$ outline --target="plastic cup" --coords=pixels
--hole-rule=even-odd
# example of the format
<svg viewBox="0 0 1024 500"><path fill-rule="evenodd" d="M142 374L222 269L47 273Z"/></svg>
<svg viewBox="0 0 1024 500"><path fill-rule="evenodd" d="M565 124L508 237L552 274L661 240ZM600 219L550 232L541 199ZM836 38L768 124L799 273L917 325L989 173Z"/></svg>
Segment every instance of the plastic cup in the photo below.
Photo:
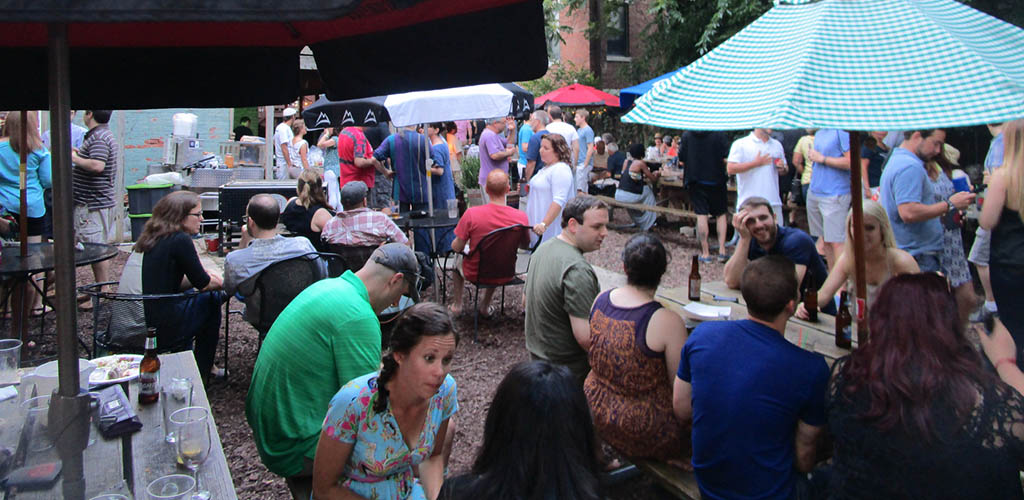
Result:
<svg viewBox="0 0 1024 500"><path fill-rule="evenodd" d="M208 253L213 253L217 252L219 248L220 242L219 237L211 235L206 237L205 241Z"/></svg>
<svg viewBox="0 0 1024 500"><path fill-rule="evenodd" d="M446 201L447 205L447 214L449 218L453 219L459 217L458 208L458 199L450 199Z"/></svg>
<svg viewBox="0 0 1024 500"><path fill-rule="evenodd" d="M42 451L47 450L53 447L53 443L48 424L48 420L50 397L49 395L32 398L27 400L22 403L22 409L25 415L26 421L30 426L29 451Z"/></svg>
<svg viewBox="0 0 1024 500"><path fill-rule="evenodd" d="M968 179L965 177L952 178L952 183L956 192L964 192L969 191L969 186Z"/></svg>
<svg viewBox="0 0 1024 500"><path fill-rule="evenodd" d="M113 493L109 493L107 494L102 494L94 497L89 500L130 500L129 497L121 494Z"/></svg>
<svg viewBox="0 0 1024 500"><path fill-rule="evenodd" d="M163 422L165 434L165 441L168 443L175 443L174 429L170 417L175 411L192 406L193 386L191 379L182 377L183 378L173 378L165 385L161 389L160 403L163 411Z"/></svg>
<svg viewBox="0 0 1024 500"><path fill-rule="evenodd" d="M195 487L195 481L191 476L180 474L174 474L161 477L149 483L146 490L149 499L156 500L185 500L191 498L191 494Z"/></svg>
<svg viewBox="0 0 1024 500"><path fill-rule="evenodd" d="M18 380L17 372L20 362L20 351L22 344L21 340L11 339L0 340L0 386L15 384Z"/></svg>

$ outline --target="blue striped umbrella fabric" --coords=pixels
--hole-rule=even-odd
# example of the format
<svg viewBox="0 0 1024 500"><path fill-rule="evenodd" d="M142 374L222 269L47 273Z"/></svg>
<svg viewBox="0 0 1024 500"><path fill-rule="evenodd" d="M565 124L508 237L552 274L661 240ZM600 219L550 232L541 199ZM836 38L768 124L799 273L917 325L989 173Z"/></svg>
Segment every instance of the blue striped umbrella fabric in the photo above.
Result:
<svg viewBox="0 0 1024 500"><path fill-rule="evenodd" d="M680 129L707 130L734 130L761 127L783 129L817 127L856 130L899 130L962 126L1006 121L1024 116L1024 30L953 0L778 0L772 9L715 49L644 94L622 121Z"/></svg>

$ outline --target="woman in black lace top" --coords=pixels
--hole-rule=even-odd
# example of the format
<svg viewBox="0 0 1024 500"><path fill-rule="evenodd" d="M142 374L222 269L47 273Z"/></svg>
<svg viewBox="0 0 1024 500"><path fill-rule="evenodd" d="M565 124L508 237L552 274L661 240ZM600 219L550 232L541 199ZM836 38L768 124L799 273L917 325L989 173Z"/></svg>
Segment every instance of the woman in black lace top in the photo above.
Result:
<svg viewBox="0 0 1024 500"><path fill-rule="evenodd" d="M829 428L835 439L830 498L899 499L995 499L1024 498L1018 473L1024 466L1024 398L985 369L982 359L965 336L958 317L956 303L945 279L936 273L895 276L881 288L870 317L871 341L835 364L827 404Z"/></svg>

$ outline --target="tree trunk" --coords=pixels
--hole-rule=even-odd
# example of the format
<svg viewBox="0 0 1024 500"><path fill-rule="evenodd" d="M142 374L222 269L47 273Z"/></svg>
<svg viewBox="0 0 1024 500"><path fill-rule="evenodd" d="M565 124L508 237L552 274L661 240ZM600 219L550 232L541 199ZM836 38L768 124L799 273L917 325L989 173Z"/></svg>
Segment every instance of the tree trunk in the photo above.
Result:
<svg viewBox="0 0 1024 500"><path fill-rule="evenodd" d="M588 37L589 47L590 71L595 75L599 83L603 84L603 73L605 32L601 14L601 0L588 0L589 23L595 28L590 37Z"/></svg>

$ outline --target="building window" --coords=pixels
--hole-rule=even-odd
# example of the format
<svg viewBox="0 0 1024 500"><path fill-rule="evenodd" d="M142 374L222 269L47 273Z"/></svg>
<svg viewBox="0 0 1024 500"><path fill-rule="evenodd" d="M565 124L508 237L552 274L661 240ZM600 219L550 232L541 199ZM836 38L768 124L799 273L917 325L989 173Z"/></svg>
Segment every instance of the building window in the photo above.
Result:
<svg viewBox="0 0 1024 500"><path fill-rule="evenodd" d="M610 13L609 18L609 22L610 28L607 40L607 56L629 57L629 23L628 4L619 7L617 11Z"/></svg>

